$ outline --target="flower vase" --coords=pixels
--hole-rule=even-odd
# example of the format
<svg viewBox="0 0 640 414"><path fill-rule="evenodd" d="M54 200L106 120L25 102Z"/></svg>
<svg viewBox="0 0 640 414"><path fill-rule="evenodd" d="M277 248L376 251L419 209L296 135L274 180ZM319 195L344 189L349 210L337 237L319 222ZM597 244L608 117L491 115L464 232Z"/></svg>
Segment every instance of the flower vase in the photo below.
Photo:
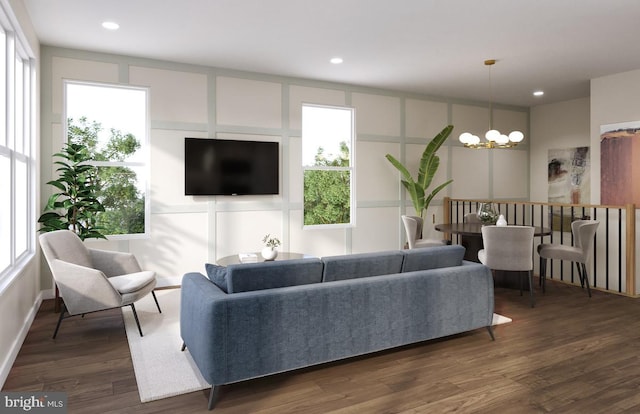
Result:
<svg viewBox="0 0 640 414"><path fill-rule="evenodd" d="M498 214L494 208L493 203L480 203L480 205L477 213L478 217L483 224L488 224L492 225L496 224L498 218Z"/></svg>
<svg viewBox="0 0 640 414"><path fill-rule="evenodd" d="M261 252L261 254L265 261L270 261L275 260L276 256L277 257L278 253L277 249L273 247L264 247Z"/></svg>

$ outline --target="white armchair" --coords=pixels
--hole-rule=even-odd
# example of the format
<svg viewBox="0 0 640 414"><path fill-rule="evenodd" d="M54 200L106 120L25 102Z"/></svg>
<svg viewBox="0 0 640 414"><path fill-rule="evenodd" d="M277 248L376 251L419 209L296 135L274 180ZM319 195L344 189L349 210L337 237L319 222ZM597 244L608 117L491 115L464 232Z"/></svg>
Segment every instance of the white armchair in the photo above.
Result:
<svg viewBox="0 0 640 414"><path fill-rule="evenodd" d="M62 320L66 317L126 306L131 306L140 335L143 336L135 308L134 303L149 293L152 294L159 312L161 310L153 290L156 285L155 271L142 271L134 255L127 253L109 251L87 248L74 232L67 230L59 230L40 234L39 239L44 254L64 303L53 337L55 339Z"/></svg>

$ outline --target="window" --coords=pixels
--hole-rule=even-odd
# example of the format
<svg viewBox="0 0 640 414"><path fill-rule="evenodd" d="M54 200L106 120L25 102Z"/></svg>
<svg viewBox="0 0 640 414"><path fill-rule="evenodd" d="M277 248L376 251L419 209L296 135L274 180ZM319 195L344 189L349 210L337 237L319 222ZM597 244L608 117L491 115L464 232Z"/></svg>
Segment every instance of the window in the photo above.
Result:
<svg viewBox="0 0 640 414"><path fill-rule="evenodd" d="M145 88L126 87L118 85L92 84L69 81L65 83L65 101L67 138L70 143L81 144L87 146L93 161L90 163L98 168L98 198L106 210L97 214L97 225L103 228L102 233L109 236L126 235L143 235L147 233L149 210L147 197L148 191L148 118L147 112L148 92Z"/></svg>
<svg viewBox="0 0 640 414"><path fill-rule="evenodd" d="M35 179L34 175L35 161L32 152L34 138L33 134L35 121L35 63L26 46L22 43L10 16L0 6L0 97L0 183L0 198L4 201L0 210L0 279L4 287L9 275L15 275L23 265L24 261L34 252L35 244Z"/></svg>
<svg viewBox="0 0 640 414"><path fill-rule="evenodd" d="M303 104L302 111L302 158L304 178L303 206L304 214L304 226L333 225L354 225L354 187L355 179L354 156L354 120L355 116L353 108L337 107Z"/></svg>

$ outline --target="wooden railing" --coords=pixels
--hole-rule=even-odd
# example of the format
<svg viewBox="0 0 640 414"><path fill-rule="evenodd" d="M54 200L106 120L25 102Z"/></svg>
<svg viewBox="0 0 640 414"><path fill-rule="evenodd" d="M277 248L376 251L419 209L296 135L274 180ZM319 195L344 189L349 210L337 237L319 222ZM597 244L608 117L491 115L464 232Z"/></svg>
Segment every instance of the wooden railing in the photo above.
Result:
<svg viewBox="0 0 640 414"><path fill-rule="evenodd" d="M481 202L491 202L507 220L511 224L538 226L550 228L552 232L550 236L542 236L536 243L554 243L572 245L571 221L583 218L598 220L600 224L595 237L593 256L589 264L589 281L592 288L634 297L640 297L638 278L636 271L636 222L637 218L635 205L631 204L623 206L549 203L518 201L457 199L444 198L444 222L462 222L465 214L471 212L476 212ZM568 262L553 260L547 266L547 277L564 282L580 284L575 266ZM536 252L534 272L539 273L539 260Z"/></svg>

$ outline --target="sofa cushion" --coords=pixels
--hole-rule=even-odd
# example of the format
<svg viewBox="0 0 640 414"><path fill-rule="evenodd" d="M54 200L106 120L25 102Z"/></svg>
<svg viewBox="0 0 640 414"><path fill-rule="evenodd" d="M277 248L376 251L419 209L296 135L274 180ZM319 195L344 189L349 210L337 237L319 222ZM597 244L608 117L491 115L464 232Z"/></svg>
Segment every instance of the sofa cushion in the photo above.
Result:
<svg viewBox="0 0 640 414"><path fill-rule="evenodd" d="M465 248L460 245L450 245L446 246L442 246L405 250L403 251L404 255L404 261L402 267L402 272L407 272L457 266L461 266L465 252Z"/></svg>
<svg viewBox="0 0 640 414"><path fill-rule="evenodd" d="M400 273L401 271L404 254L400 251L387 251L385 252L377 252L346 255L326 257L322 258L324 265L323 282L327 282L390 274Z"/></svg>
<svg viewBox="0 0 640 414"><path fill-rule="evenodd" d="M227 278L227 268L223 266L207 263L205 266L206 272L209 279L224 292L227 293L228 289Z"/></svg>
<svg viewBox="0 0 640 414"><path fill-rule="evenodd" d="M228 293L234 293L309 284L314 283L320 283L322 279L322 262L316 258L276 261L271 261L256 263L235 264L227 266L227 272L226 276Z"/></svg>

